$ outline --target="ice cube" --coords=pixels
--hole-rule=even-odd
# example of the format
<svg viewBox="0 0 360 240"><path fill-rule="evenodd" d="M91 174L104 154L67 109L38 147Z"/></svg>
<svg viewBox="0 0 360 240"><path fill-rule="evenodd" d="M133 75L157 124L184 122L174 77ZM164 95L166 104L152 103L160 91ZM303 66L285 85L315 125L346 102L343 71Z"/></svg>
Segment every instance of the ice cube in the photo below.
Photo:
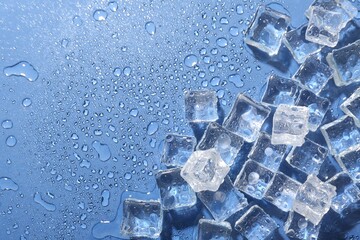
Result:
<svg viewBox="0 0 360 240"><path fill-rule="evenodd" d="M271 74L268 79L267 86L267 88L262 98L262 102L265 104L273 106L277 106L280 104L294 105L296 99L297 99L299 92L300 89L296 82L291 79L281 77L275 74Z"/></svg>
<svg viewBox="0 0 360 240"><path fill-rule="evenodd" d="M245 40L246 43L259 49L262 51L267 53L271 56L278 54L281 45L282 39L289 25L290 21L290 17L284 14L267 7L261 5L258 8L254 19L246 33Z"/></svg>
<svg viewBox="0 0 360 240"><path fill-rule="evenodd" d="M245 198L244 194L239 191L235 189L229 177L226 177L221 185L217 191L202 191L197 194L200 200L210 212L216 221L223 221L225 220L235 213L244 208L248 205L247 199Z"/></svg>
<svg viewBox="0 0 360 240"><path fill-rule="evenodd" d="M328 110L330 106L330 101L326 98L325 98L318 96L314 93L306 89L302 89L300 93L298 100L297 100L295 105L300 106L304 106L308 107L309 111L308 127L310 131L311 131L315 132L321 124L325 115Z"/></svg>
<svg viewBox="0 0 360 240"><path fill-rule="evenodd" d="M341 13L333 11L325 10L324 8L317 6L312 6L310 12L310 17L305 35L306 40L319 44L324 45L331 47L335 47L339 40L339 33L341 29L342 17Z"/></svg>
<svg viewBox="0 0 360 240"><path fill-rule="evenodd" d="M324 147L306 138L304 144L298 147L293 147L292 149L286 158L287 162L294 167L308 174L313 174L318 175L320 168L326 157L328 152L327 148Z"/></svg>
<svg viewBox="0 0 360 240"><path fill-rule="evenodd" d="M198 234L197 239L200 240L232 240L231 235L232 229L230 223L226 222L218 222L213 220L205 219L201 219L199 220L198 229Z"/></svg>
<svg viewBox="0 0 360 240"><path fill-rule="evenodd" d="M230 169L228 165L222 160L218 152L214 149L210 149L208 150L198 150L192 153L190 157L183 167L180 174L185 180L192 188L196 192L209 190L212 191L217 191L220 185L223 181Z"/></svg>
<svg viewBox="0 0 360 240"><path fill-rule="evenodd" d="M256 141L251 150L248 156L248 158L253 160L262 164L271 170L276 171L277 171L285 154L286 149L287 149L286 145L272 145L271 142L271 137L266 133L262 132L259 137Z"/></svg>
<svg viewBox="0 0 360 240"><path fill-rule="evenodd" d="M353 118L358 127L359 125L360 127L360 88L358 88L351 96L342 103L340 107L344 112L344 113Z"/></svg>
<svg viewBox="0 0 360 240"><path fill-rule="evenodd" d="M261 164L250 159L246 161L246 162L240 172L235 181L234 186L240 190L257 199L263 198L265 192L269 186L274 175L274 173Z"/></svg>
<svg viewBox="0 0 360 240"><path fill-rule="evenodd" d="M223 160L230 166L233 164L234 160L242 146L244 141L241 137L235 134L224 128L215 122L211 122L208 126L204 134L197 147L198 150L204 150L212 148L215 148L220 155Z"/></svg>
<svg viewBox="0 0 360 240"><path fill-rule="evenodd" d="M330 67L333 69L334 73L333 77L336 85L339 86L345 86L356 82L360 82L360 70L359 72L360 64L360 40L358 40L353 43L338 49L334 49L332 52L327 55L326 59Z"/></svg>
<svg viewBox="0 0 360 240"><path fill-rule="evenodd" d="M161 203L159 201L149 200L140 200L128 198L124 200L123 207L123 220L121 228L122 233L127 236L133 238L138 238L142 237L149 238L158 238L162 230L163 214L161 207Z"/></svg>
<svg viewBox="0 0 360 240"><path fill-rule="evenodd" d="M320 127L322 133L327 143L329 149L332 155L336 155L340 154L345 151L351 147L355 146L360 144L360 129L356 126L354 120L348 116L344 116L334 121Z"/></svg>
<svg viewBox="0 0 360 240"><path fill-rule="evenodd" d="M195 137L182 135L172 134L168 134L165 139L164 144L163 152L161 160L166 166L173 167L178 167L183 166L190 156L191 154L194 150L196 144L196 140Z"/></svg>
<svg viewBox="0 0 360 240"><path fill-rule="evenodd" d="M295 74L294 74L293 78L298 81L304 86L308 89L318 95L328 81L332 76L332 71L330 67L326 64L321 62L317 55L310 55L305 61L299 68Z"/></svg>
<svg viewBox="0 0 360 240"><path fill-rule="evenodd" d="M341 172L334 176L330 179L327 182L331 184L336 187L336 190L337 194L332 200L331 208L336 212L340 214L342 213L344 209L348 208L351 204L358 202L360 199L360 190L353 181L347 173L343 172Z"/></svg>
<svg viewBox="0 0 360 240"><path fill-rule="evenodd" d="M194 206L196 204L197 198L195 193L184 179L180 175L181 168L172 168L172 169L161 171L156 174L156 178L157 184L160 190L161 200L163 210L168 210Z"/></svg>
<svg viewBox="0 0 360 240"><path fill-rule="evenodd" d="M250 239L259 240L266 239L271 236L278 227L276 223L263 209L256 205L255 205L248 209L244 215L242 215L240 219L236 221L235 225L235 229L241 233L245 238Z"/></svg>
<svg viewBox="0 0 360 240"><path fill-rule="evenodd" d="M225 120L224 119L223 127L235 133L244 138L245 141L249 142L253 142L257 139L260 130L264 122L270 113L270 108L263 105L254 101L248 97L243 94L239 94L230 112Z"/></svg>
<svg viewBox="0 0 360 240"><path fill-rule="evenodd" d="M359 182L360 182L360 146L354 146L356 147L352 147L345 151L337 157L337 160L342 168L346 171L347 171L354 181Z"/></svg>
<svg viewBox="0 0 360 240"><path fill-rule="evenodd" d="M296 61L300 64L304 62L305 60L309 55L317 53L321 51L322 47L321 45L311 42L305 39L305 34L307 27L307 25L303 25L298 28L287 32L284 36L283 41L285 45L289 50Z"/></svg>
<svg viewBox="0 0 360 240"><path fill-rule="evenodd" d="M277 172L274 177L273 180L270 185L265 194L264 199L265 199L283 211L287 212L291 210L296 194L297 191L301 184L295 180L291 178L280 172Z"/></svg>
<svg viewBox="0 0 360 240"><path fill-rule="evenodd" d="M185 115L186 119L190 122L210 122L218 120L217 104L218 100L215 91L207 90L203 90L201 91L189 91L185 92Z"/></svg>
<svg viewBox="0 0 360 240"><path fill-rule="evenodd" d="M320 180L314 175L309 175L305 183L301 185L297 192L293 206L293 210L305 217L315 225L319 224L323 217L328 211L330 207L332 199L336 194L336 187L332 186L331 184L325 183Z"/></svg>
<svg viewBox="0 0 360 240"><path fill-rule="evenodd" d="M318 239L319 232L321 224L315 226L315 225L306 219L306 218L295 212L290 212L286 222L285 223L284 228L286 235L290 237L291 239L308 240L313 240Z"/></svg>
<svg viewBox="0 0 360 240"><path fill-rule="evenodd" d="M300 146L304 143L304 139L308 132L308 125L309 109L306 107L292 106L280 104L276 110L273 119L273 125L271 143L274 144L284 144L296 146Z"/></svg>

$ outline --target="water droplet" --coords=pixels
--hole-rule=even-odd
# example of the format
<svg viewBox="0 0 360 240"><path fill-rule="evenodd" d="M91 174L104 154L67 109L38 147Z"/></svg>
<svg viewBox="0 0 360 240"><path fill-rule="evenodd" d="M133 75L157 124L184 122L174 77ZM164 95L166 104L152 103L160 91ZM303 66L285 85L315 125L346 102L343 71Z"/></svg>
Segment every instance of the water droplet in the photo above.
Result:
<svg viewBox="0 0 360 240"><path fill-rule="evenodd" d="M132 71L131 67L128 66L124 68L123 71L124 75L126 76L130 76L130 75Z"/></svg>
<svg viewBox="0 0 360 240"><path fill-rule="evenodd" d="M119 77L120 76L122 71L121 70L120 68L116 67L113 71L114 76Z"/></svg>
<svg viewBox="0 0 360 240"><path fill-rule="evenodd" d="M55 205L47 202L43 200L40 193L38 192L37 191L34 195L34 201L39 204L47 210L50 211L55 211L56 209Z"/></svg>
<svg viewBox="0 0 360 240"><path fill-rule="evenodd" d="M32 103L31 99L29 98L25 98L24 100L23 98L22 105L25 107L29 107Z"/></svg>
<svg viewBox="0 0 360 240"><path fill-rule="evenodd" d="M93 18L97 21L105 21L108 15L106 11L102 9L97 9L99 10L95 10L93 14Z"/></svg>
<svg viewBox="0 0 360 240"><path fill-rule="evenodd" d="M67 39L62 39L61 44L62 47L64 48L68 47L70 41Z"/></svg>
<svg viewBox="0 0 360 240"><path fill-rule="evenodd" d="M93 148L95 149L98 154L99 157L101 161L105 161L109 160L111 156L111 152L109 146L105 144L101 143L100 142L95 140L92 144Z"/></svg>
<svg viewBox="0 0 360 240"><path fill-rule="evenodd" d="M11 120L7 119L8 120L5 120L1 123L3 124L1 124L4 129L11 129L13 126L13 124Z"/></svg>
<svg viewBox="0 0 360 240"><path fill-rule="evenodd" d="M184 62L185 66L189 67L193 67L197 65L198 63L198 59L195 55L191 54L189 55L187 55L184 60Z"/></svg>
<svg viewBox="0 0 360 240"><path fill-rule="evenodd" d="M18 189L18 185L11 179L6 177L2 177L1 179L0 177L0 189L3 190L10 190L17 191Z"/></svg>
<svg viewBox="0 0 360 240"><path fill-rule="evenodd" d="M150 122L147 127L147 133L148 135L152 135L156 133L158 129L159 126L157 122Z"/></svg>
<svg viewBox="0 0 360 240"><path fill-rule="evenodd" d="M228 44L228 42L226 38L222 37L220 39L219 37L216 41L216 42L218 46L223 48L227 46Z"/></svg>
<svg viewBox="0 0 360 240"><path fill-rule="evenodd" d="M242 5L237 5L236 8L237 15L238 13L240 15L244 13L244 10Z"/></svg>
<svg viewBox="0 0 360 240"><path fill-rule="evenodd" d="M124 177L126 180L130 180L132 178L132 174L130 172L126 172L124 175Z"/></svg>
<svg viewBox="0 0 360 240"><path fill-rule="evenodd" d="M15 64L15 65L4 68L4 74L7 76L20 76L24 77L30 81L35 81L38 77L39 75L35 68L29 63L25 61L22 61Z"/></svg>
<svg viewBox="0 0 360 240"><path fill-rule="evenodd" d="M109 190L105 189L106 190L103 190L101 194L102 198L101 203L103 204L101 205L105 207L109 205L110 194Z"/></svg>
<svg viewBox="0 0 360 240"><path fill-rule="evenodd" d="M136 117L138 114L138 109L131 109L130 111L130 115L134 117Z"/></svg>
<svg viewBox="0 0 360 240"><path fill-rule="evenodd" d="M109 9L113 12L116 12L118 10L118 6L117 2L113 1L110 1L108 4Z"/></svg>
<svg viewBox="0 0 360 240"><path fill-rule="evenodd" d="M237 87L240 88L244 86L244 84L242 80L240 75L238 74L233 74L228 77L228 81L232 83Z"/></svg>
<svg viewBox="0 0 360 240"><path fill-rule="evenodd" d="M73 24L78 27L82 25L83 23L83 21L80 16L77 15L73 17Z"/></svg>
<svg viewBox="0 0 360 240"><path fill-rule="evenodd" d="M14 147L16 145L17 141L16 137L12 135L11 135L7 137L6 141L6 145L10 147Z"/></svg>
<svg viewBox="0 0 360 240"><path fill-rule="evenodd" d="M156 33L156 27L154 23L155 22L150 21L145 24L145 28L148 34L153 35Z"/></svg>
<svg viewBox="0 0 360 240"><path fill-rule="evenodd" d="M229 30L230 35L234 36L238 36L239 34L239 29L236 27L231 27Z"/></svg>

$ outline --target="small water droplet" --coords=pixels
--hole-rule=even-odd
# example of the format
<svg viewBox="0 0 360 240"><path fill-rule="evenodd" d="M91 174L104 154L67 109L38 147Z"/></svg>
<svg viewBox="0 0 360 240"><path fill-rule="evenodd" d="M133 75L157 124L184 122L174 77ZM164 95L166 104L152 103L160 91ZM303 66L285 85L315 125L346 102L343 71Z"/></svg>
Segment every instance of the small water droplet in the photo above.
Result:
<svg viewBox="0 0 360 240"><path fill-rule="evenodd" d="M102 202L101 200L102 206L104 206L105 207L109 205L110 194L109 190L106 189L102 191L101 195L102 197Z"/></svg>
<svg viewBox="0 0 360 240"><path fill-rule="evenodd" d="M34 195L34 201L39 204L47 210L50 211L55 211L56 209L55 205L47 202L43 200L40 193L38 192L37 191Z"/></svg>
<svg viewBox="0 0 360 240"><path fill-rule="evenodd" d="M130 111L130 115L134 117L136 117L138 114L138 109L131 109Z"/></svg>
<svg viewBox="0 0 360 240"><path fill-rule="evenodd" d="M228 77L228 81L232 83L237 87L240 88L244 86L244 84L242 80L240 75L238 74L233 74Z"/></svg>
<svg viewBox="0 0 360 240"><path fill-rule="evenodd" d="M243 6L242 5L238 5L237 4L236 9L237 14L242 15L244 12Z"/></svg>
<svg viewBox="0 0 360 240"><path fill-rule="evenodd" d="M147 133L148 135L152 135L156 133L158 129L159 126L157 122L150 122L147 127Z"/></svg>
<svg viewBox="0 0 360 240"><path fill-rule="evenodd" d="M126 180L130 180L132 178L132 174L130 172L126 172L124 175L124 177Z"/></svg>
<svg viewBox="0 0 360 240"><path fill-rule="evenodd" d="M93 18L97 21L104 21L106 20L108 15L106 11L102 9L97 9L99 10L95 10L93 14Z"/></svg>
<svg viewBox="0 0 360 240"><path fill-rule="evenodd" d="M32 100L29 98L25 98L24 100L23 98L22 104L24 107L28 107L32 104Z"/></svg>
<svg viewBox="0 0 360 240"><path fill-rule="evenodd" d="M18 185L11 179L6 177L2 177L1 179L0 177L0 189L3 190L10 190L17 191L18 189Z"/></svg>
<svg viewBox="0 0 360 240"><path fill-rule="evenodd" d="M156 26L154 22L150 21L145 24L145 28L148 34L153 35L156 33Z"/></svg>
<svg viewBox="0 0 360 240"><path fill-rule="evenodd" d="M184 62L185 66L189 67L193 67L197 65L198 63L198 59L195 55L191 54L189 55L187 55L184 60Z"/></svg>
<svg viewBox="0 0 360 240"><path fill-rule="evenodd" d="M82 25L83 23L83 21L80 16L76 15L73 17L73 24L78 27Z"/></svg>
<svg viewBox="0 0 360 240"><path fill-rule="evenodd" d="M111 152L109 146L105 144L101 143L100 142L95 140L92 144L93 148L95 149L98 154L99 157L101 161L105 161L109 160L111 156Z"/></svg>
<svg viewBox="0 0 360 240"><path fill-rule="evenodd" d="M4 129L11 129L13 126L13 124L11 120L7 119L3 121L2 124L1 124Z"/></svg>
<svg viewBox="0 0 360 240"><path fill-rule="evenodd" d="M7 76L20 76L24 77L30 81L35 81L38 77L39 75L36 69L29 63L25 61L20 61L22 62L19 62L14 65L4 68L4 74Z"/></svg>
<svg viewBox="0 0 360 240"><path fill-rule="evenodd" d="M16 137L12 135L11 135L7 137L6 141L6 145L10 147L14 147L16 145L17 141Z"/></svg>
<svg viewBox="0 0 360 240"><path fill-rule="evenodd" d="M118 10L118 6L117 2L113 1L110 1L108 4L109 9L113 12L116 12Z"/></svg>
<svg viewBox="0 0 360 240"><path fill-rule="evenodd" d="M131 67L128 66L124 68L123 71L124 75L126 76L130 76L130 75L132 71Z"/></svg>
<svg viewBox="0 0 360 240"><path fill-rule="evenodd" d="M113 71L114 76L119 77L120 76L122 71L121 70L119 67L116 67Z"/></svg>
<svg viewBox="0 0 360 240"><path fill-rule="evenodd" d="M226 38L222 37L220 39L219 37L216 41L216 42L218 46L223 48L227 46L228 44L228 42Z"/></svg>

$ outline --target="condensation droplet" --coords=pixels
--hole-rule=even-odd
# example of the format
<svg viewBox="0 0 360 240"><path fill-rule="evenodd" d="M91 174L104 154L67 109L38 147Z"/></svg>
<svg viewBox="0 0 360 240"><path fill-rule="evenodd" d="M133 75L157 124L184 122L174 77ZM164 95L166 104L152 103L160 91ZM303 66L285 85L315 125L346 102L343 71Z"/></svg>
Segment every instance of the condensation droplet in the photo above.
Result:
<svg viewBox="0 0 360 240"><path fill-rule="evenodd" d="M17 141L16 137L12 135L11 135L7 137L6 141L6 145L10 147L14 147L16 145Z"/></svg>
<svg viewBox="0 0 360 240"><path fill-rule="evenodd" d="M147 133L148 135L152 135L156 133L158 129L159 126L157 122L150 122L147 127Z"/></svg>
<svg viewBox="0 0 360 240"><path fill-rule="evenodd" d="M156 26L154 22L150 21L145 24L145 28L148 34L153 35L156 33Z"/></svg>
<svg viewBox="0 0 360 240"><path fill-rule="evenodd" d="M35 81L38 77L39 75L36 69L29 63L25 61L20 61L22 62L19 62L14 65L4 68L4 70L3 71L6 76L20 76L24 77L28 80L31 81Z"/></svg>
<svg viewBox="0 0 360 240"><path fill-rule="evenodd" d="M97 21L104 21L106 20L108 15L106 11L102 9L97 9L99 10L95 10L93 14L93 18Z"/></svg>
<svg viewBox="0 0 360 240"><path fill-rule="evenodd" d="M23 98L22 104L24 107L28 107L32 104L32 100L29 98L25 98L24 100Z"/></svg>

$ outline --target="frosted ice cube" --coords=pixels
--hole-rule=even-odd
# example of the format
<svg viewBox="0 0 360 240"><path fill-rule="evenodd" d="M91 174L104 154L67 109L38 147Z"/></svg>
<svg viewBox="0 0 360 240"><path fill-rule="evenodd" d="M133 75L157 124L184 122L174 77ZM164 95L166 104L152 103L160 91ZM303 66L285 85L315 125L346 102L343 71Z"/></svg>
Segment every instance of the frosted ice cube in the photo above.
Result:
<svg viewBox="0 0 360 240"><path fill-rule="evenodd" d="M360 88L358 88L351 96L342 103L340 107L344 112L344 113L353 118L358 127L359 125L360 127Z"/></svg>
<svg viewBox="0 0 360 240"><path fill-rule="evenodd" d="M192 188L196 192L209 190L212 191L217 191L220 185L223 181L230 169L228 165L222 160L218 152L214 149L210 149L208 150L198 150L192 153L192 154L181 170L181 175L185 180Z"/></svg>
<svg viewBox="0 0 360 240"><path fill-rule="evenodd" d="M185 92L185 115L186 119L190 122L210 122L218 120L217 104L218 100L215 91L207 90L202 91L189 91Z"/></svg>
<svg viewBox="0 0 360 240"><path fill-rule="evenodd" d="M304 143L304 139L308 132L308 125L309 109L306 107L292 106L280 104L276 110L273 119L273 125L271 143L274 144L284 144L296 146L300 146Z"/></svg>
<svg viewBox="0 0 360 240"><path fill-rule="evenodd" d="M163 210L168 210L181 208L186 207L190 207L196 204L197 198L195 193L184 179L180 175L181 168L175 168L167 170L161 171L156 174L156 178L157 184L160 190L161 200Z"/></svg>
<svg viewBox="0 0 360 240"><path fill-rule="evenodd" d="M300 93L298 100L297 100L295 105L300 106L304 106L308 107L309 111L308 127L310 131L316 131L321 124L325 115L328 110L330 106L330 101L326 98L320 97L318 96L314 93L306 89L302 89Z"/></svg>
<svg viewBox="0 0 360 240"><path fill-rule="evenodd" d="M158 238L162 230L163 214L160 202L152 200L140 200L128 198L124 200L123 207L123 220L121 228L122 233L128 237L137 238L143 237L152 238Z"/></svg>
<svg viewBox="0 0 360 240"><path fill-rule="evenodd" d="M334 49L332 52L327 55L326 59L330 67L333 69L334 73L333 77L336 85L339 86L345 86L356 82L360 82L360 50L359 52L360 46L360 40L358 40L353 43L338 49Z"/></svg>
<svg viewBox="0 0 360 240"><path fill-rule="evenodd" d="M248 156L248 158L253 160L262 164L271 170L276 171L277 171L285 154L286 149L287 149L286 145L272 145L271 142L271 137L267 134L262 132L259 137L256 141L251 150Z"/></svg>
<svg viewBox="0 0 360 240"><path fill-rule="evenodd" d="M304 144L298 147L293 147L292 149L286 158L287 162L294 167L308 174L313 174L318 175L320 168L326 157L328 152L327 148L324 147L306 138Z"/></svg>
<svg viewBox="0 0 360 240"><path fill-rule="evenodd" d="M314 240L318 238L320 228L321 224L315 226L315 225L306 219L306 218L295 212L290 212L290 213L286 222L285 223L284 228L286 235L293 239L306 240Z"/></svg>
<svg viewBox="0 0 360 240"><path fill-rule="evenodd" d="M249 159L246 162L237 177L234 184L235 187L253 197L259 199L263 198L265 192L269 186L274 175L273 172L257 162Z"/></svg>
<svg viewBox="0 0 360 240"><path fill-rule="evenodd" d="M234 160L242 146L244 141L241 137L235 134L224 128L215 122L211 122L208 126L204 134L197 147L198 150L204 150L212 148L215 148L220 155L223 160L230 166L233 164Z"/></svg>
<svg viewBox="0 0 360 240"><path fill-rule="evenodd" d="M296 194L297 191L301 184L295 180L291 178L280 172L276 173L270 185L265 194L264 199L265 199L270 202L283 211L287 212L291 210Z"/></svg>
<svg viewBox="0 0 360 240"><path fill-rule="evenodd" d="M271 236L278 227L276 223L263 209L256 205L255 205L248 209L244 215L242 215L240 219L236 221L235 225L235 229L241 233L245 238L250 239L259 240L266 239Z"/></svg>
<svg viewBox="0 0 360 240"><path fill-rule="evenodd" d="M332 71L330 67L324 63L321 62L317 55L312 55L306 59L304 63L300 65L299 69L297 71L294 75L293 78L298 81L308 89L315 93L315 94L319 94L328 81L332 76Z"/></svg>
<svg viewBox="0 0 360 240"><path fill-rule="evenodd" d="M359 182L360 182L360 146L354 146L356 147L352 147L345 151L337 157L337 160L342 168L346 171L347 171L354 181Z"/></svg>
<svg viewBox="0 0 360 240"><path fill-rule="evenodd" d="M226 222L218 222L213 220L205 219L201 219L199 220L198 229L198 234L197 239L200 240L232 240L231 235L232 229L230 223Z"/></svg>
<svg viewBox="0 0 360 240"><path fill-rule="evenodd" d="M338 174L337 174L327 181L329 183L336 187L336 190L337 194L332 200L331 208L336 212L340 214L342 213L344 209L348 208L351 204L358 202L360 199L360 190L353 181L347 173L343 172L342 172Z"/></svg>
<svg viewBox="0 0 360 240"><path fill-rule="evenodd" d="M268 79L267 86L266 90L262 98L262 102L268 105L274 106L278 106L280 104L294 105L296 99L298 95L300 89L298 85L291 79L281 77L275 74L271 74Z"/></svg>
<svg viewBox="0 0 360 240"><path fill-rule="evenodd" d="M321 51L322 47L321 45L311 42L305 39L305 34L307 27L307 25L303 25L298 28L287 32L284 36L283 41L285 45L289 50L296 61L301 64L305 61L305 60L309 55L317 53Z"/></svg>
<svg viewBox="0 0 360 240"><path fill-rule="evenodd" d="M180 135L174 134L168 134L165 139L164 144L163 152L161 160L165 165L170 167L183 166L190 156L191 154L194 150L196 144L196 140L195 137L191 136Z"/></svg>
<svg viewBox="0 0 360 240"><path fill-rule="evenodd" d="M324 45L331 47L335 47L339 40L339 32L341 29L342 19L342 15L338 12L325 10L324 8L316 6L312 6L310 12L310 17L305 35L306 40L319 44Z"/></svg>
<svg viewBox="0 0 360 240"><path fill-rule="evenodd" d="M293 206L293 210L305 217L315 225L319 224L324 215L327 213L330 208L331 203L332 199L336 194L336 187L332 186L331 184L325 183L320 180L314 175L309 175L305 183L301 185L297 192Z"/></svg>
<svg viewBox="0 0 360 240"><path fill-rule="evenodd" d="M246 33L245 40L247 44L251 45L272 56L277 54L280 48L282 39L289 25L290 21L290 17L284 14L267 7L259 6L254 19Z"/></svg>
<svg viewBox="0 0 360 240"><path fill-rule="evenodd" d="M219 221L223 221L225 220L235 213L244 208L248 205L247 199L245 198L244 194L239 191L235 189L229 177L226 177L221 185L217 191L202 191L197 194L200 200L211 213L215 220Z"/></svg>
<svg viewBox="0 0 360 240"><path fill-rule="evenodd" d="M270 113L270 108L263 105L254 101L248 97L242 94L239 94L230 112L225 120L224 119L223 127L235 133L244 138L245 141L249 142L253 142L257 139L260 130L264 122Z"/></svg>
<svg viewBox="0 0 360 240"><path fill-rule="evenodd" d="M360 129L356 126L354 120L348 116L344 116L334 121L320 127L322 133L327 143L329 149L332 155L337 155L345 151L351 147L355 146L360 144Z"/></svg>

